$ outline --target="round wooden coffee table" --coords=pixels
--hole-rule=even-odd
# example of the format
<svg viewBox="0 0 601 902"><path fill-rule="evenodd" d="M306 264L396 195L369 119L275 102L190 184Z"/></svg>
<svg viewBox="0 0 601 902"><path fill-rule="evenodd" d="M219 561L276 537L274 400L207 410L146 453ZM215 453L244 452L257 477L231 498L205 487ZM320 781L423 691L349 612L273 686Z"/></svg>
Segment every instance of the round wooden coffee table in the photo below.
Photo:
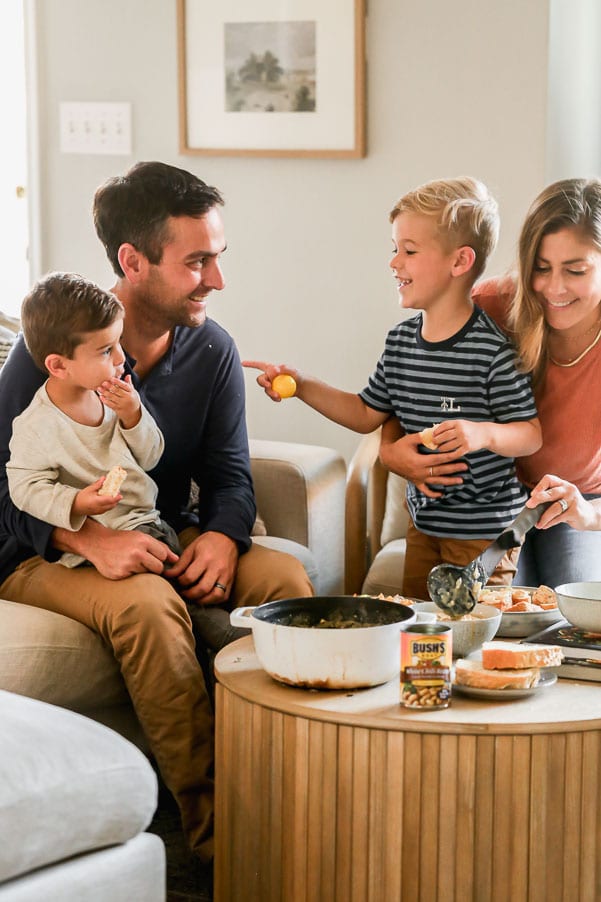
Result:
<svg viewBox="0 0 601 902"><path fill-rule="evenodd" d="M215 902L422 902L554 902L598 902L601 897L601 684L563 680L525 699L490 703L454 695L449 709L418 712L400 707L397 680L376 688L344 692L303 690L279 685L261 669L250 637L227 646L216 657L216 805Z"/></svg>

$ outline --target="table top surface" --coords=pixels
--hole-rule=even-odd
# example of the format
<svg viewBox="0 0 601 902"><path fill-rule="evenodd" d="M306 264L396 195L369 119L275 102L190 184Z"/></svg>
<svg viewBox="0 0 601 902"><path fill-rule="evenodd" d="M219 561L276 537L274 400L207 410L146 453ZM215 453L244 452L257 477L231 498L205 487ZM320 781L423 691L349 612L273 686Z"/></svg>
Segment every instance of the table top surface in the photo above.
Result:
<svg viewBox="0 0 601 902"><path fill-rule="evenodd" d="M601 728L601 683L560 679L552 686L539 690L524 698L503 701L477 700L453 692L451 704L447 709L413 709L400 706L400 681L396 679L377 687L344 691L303 689L282 685L271 678L262 668L255 652L252 637L246 637L230 644L219 652L215 660L215 674L221 686L245 700L269 709L305 718L375 729L414 732L489 734L568 732L572 730L593 730Z"/></svg>

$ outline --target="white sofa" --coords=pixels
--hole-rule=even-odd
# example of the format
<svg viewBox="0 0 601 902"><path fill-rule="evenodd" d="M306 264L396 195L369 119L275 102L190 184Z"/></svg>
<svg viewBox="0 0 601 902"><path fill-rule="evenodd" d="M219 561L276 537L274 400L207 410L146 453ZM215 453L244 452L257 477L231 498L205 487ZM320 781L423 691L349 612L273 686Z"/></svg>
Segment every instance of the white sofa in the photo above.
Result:
<svg viewBox="0 0 601 902"><path fill-rule="evenodd" d="M135 747L113 731L75 713L22 696L0 691L0 902L133 902L162 902L165 898L165 848L159 836L144 832L156 810L158 792L156 775L146 757Z"/></svg>

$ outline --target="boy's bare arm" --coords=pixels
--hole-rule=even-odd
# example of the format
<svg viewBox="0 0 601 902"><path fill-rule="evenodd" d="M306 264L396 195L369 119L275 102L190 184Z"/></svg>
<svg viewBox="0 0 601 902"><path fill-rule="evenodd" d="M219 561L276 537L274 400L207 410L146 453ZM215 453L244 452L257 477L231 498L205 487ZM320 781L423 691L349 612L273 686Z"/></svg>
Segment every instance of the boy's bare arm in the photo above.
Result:
<svg viewBox="0 0 601 902"><path fill-rule="evenodd" d="M491 422L474 422L460 419L445 421L437 425L433 433L440 451L447 452L452 451L462 455L472 451L487 449L501 456L512 457L522 457L535 453L542 446L542 432L538 417L530 420L503 424Z"/></svg>
<svg viewBox="0 0 601 902"><path fill-rule="evenodd" d="M311 376L305 375L296 370L284 365L277 366L261 361L242 361L243 366L262 370L256 381L275 402L282 400L280 396L272 387L273 381L277 375L284 374L292 375L296 383L295 396L332 421L360 433L368 433L380 426L390 414L373 409L363 402L359 395L338 389Z"/></svg>
<svg viewBox="0 0 601 902"><path fill-rule="evenodd" d="M296 395L307 404L334 422L360 433L367 433L371 432L383 423L390 414L372 409L356 394L340 390L312 377L301 376L297 383L297 390Z"/></svg>

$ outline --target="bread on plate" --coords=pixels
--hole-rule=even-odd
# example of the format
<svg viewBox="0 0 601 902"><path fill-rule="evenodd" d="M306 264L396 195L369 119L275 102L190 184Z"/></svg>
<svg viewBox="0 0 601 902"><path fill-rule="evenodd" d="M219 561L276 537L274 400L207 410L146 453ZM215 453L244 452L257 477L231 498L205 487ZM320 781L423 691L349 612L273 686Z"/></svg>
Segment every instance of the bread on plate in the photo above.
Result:
<svg viewBox="0 0 601 902"><path fill-rule="evenodd" d="M519 669L536 667L560 666L563 656L561 648L555 645L548 645L520 642L498 641L492 642L484 642L481 653L483 668L488 669Z"/></svg>
<svg viewBox="0 0 601 902"><path fill-rule="evenodd" d="M468 659L460 659L455 662L455 684L485 689L525 689L534 687L538 684L540 677L540 672L538 668L531 668L508 670L485 669L479 661Z"/></svg>

